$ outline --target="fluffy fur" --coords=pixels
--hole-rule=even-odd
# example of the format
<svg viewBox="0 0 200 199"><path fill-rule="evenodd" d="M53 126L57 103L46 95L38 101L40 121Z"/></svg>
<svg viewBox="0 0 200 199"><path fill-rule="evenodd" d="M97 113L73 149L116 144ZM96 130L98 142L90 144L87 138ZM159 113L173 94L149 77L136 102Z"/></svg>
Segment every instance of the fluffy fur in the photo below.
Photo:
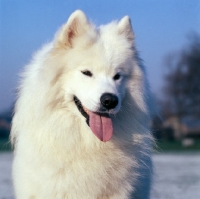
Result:
<svg viewBox="0 0 200 199"><path fill-rule="evenodd" d="M149 130L150 108L150 98L144 69L135 49L134 44L134 36L128 15L123 18L118 22L114 22L97 28L89 22L82 11L75 11L57 33L54 40L38 51L29 65L25 68L20 86L12 125L11 140L14 144L15 154L13 169L14 186L17 199L126 199L131 198L136 199L149 199L149 194L152 168L150 154L152 138ZM95 112L99 110L100 95L107 92L113 93L118 97L119 103L114 109L108 111L112 120L114 131L112 138L106 142L100 141L91 131L84 118L77 108L74 102L74 96L78 97L85 109ZM85 70L92 71L92 77L82 74ZM120 78L116 80L112 77L120 73Z"/></svg>

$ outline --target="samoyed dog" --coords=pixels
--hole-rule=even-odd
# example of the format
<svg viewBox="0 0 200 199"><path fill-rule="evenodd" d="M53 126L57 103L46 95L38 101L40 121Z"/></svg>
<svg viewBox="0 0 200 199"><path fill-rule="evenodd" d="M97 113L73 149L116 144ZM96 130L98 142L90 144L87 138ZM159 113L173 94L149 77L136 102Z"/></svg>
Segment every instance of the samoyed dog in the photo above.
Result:
<svg viewBox="0 0 200 199"><path fill-rule="evenodd" d="M15 109L12 125L11 140L14 144L15 154L13 169L14 186L17 199L130 199L148 199L150 190L152 168L151 157L151 145L153 140L149 129L150 117L152 108L150 104L150 96L144 69L134 45L134 36L128 15L119 21L115 21L97 28L90 22L82 11L78 10L71 14L68 20L57 33L53 41L37 52L29 65L25 68L19 88L18 98Z"/></svg>

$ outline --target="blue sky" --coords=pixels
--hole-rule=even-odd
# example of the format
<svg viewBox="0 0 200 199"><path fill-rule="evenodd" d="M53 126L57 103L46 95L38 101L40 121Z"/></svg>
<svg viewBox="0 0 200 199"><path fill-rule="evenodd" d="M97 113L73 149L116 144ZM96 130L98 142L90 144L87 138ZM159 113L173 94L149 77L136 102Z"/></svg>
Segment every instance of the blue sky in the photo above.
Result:
<svg viewBox="0 0 200 199"><path fill-rule="evenodd" d="M42 44L50 41L59 27L67 20L69 16L74 10L79 9L83 10L92 21L98 25L110 22L110 21L121 18L128 14L131 18L133 29L136 35L136 44L142 58L146 66L148 76L153 92L160 96L163 83L163 74L164 70L163 61L164 57L170 52L176 51L184 47L187 41L186 36L192 31L200 32L200 0L116 0L112 1L106 0L99 1L85 0L22 0L18 1L12 0L0 0L0 112L9 108L14 100L14 94L18 79L18 75L24 65L28 63L32 55Z"/></svg>

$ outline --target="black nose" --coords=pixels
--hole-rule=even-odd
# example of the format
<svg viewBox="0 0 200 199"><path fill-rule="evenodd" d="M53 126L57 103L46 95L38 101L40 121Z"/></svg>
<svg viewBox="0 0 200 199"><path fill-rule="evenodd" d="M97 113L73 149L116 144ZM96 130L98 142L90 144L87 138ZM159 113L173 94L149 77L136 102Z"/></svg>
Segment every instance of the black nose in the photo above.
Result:
<svg viewBox="0 0 200 199"><path fill-rule="evenodd" d="M109 93L104 93L101 97L100 99L101 103L102 104L104 108L108 109L112 109L116 107L118 103L118 97L116 95Z"/></svg>

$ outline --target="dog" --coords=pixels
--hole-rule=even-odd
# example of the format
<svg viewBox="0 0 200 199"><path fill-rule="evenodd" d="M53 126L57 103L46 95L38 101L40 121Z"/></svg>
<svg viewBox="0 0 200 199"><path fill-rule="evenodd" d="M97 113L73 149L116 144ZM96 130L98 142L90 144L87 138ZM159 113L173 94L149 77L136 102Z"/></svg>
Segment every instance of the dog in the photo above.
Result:
<svg viewBox="0 0 200 199"><path fill-rule="evenodd" d="M11 140L14 146L13 181L17 199L130 199L149 199L152 173L151 149L153 141L149 126L152 109L151 104L151 97L144 67L135 47L135 39L129 16L124 16L121 20L97 27L88 20L84 12L78 10L71 14L66 23L60 28L52 42L45 45L35 54L30 64L26 66L22 74L12 123Z"/></svg>

